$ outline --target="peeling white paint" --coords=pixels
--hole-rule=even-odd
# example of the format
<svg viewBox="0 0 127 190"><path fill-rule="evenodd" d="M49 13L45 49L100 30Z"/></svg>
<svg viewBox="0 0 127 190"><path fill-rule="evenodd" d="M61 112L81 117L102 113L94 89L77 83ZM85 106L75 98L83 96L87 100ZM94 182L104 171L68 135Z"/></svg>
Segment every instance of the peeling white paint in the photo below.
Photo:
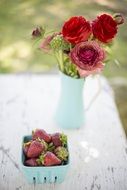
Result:
<svg viewBox="0 0 127 190"><path fill-rule="evenodd" d="M116 108L112 91L105 78L101 77L100 79L101 87L99 95L93 103L85 113L86 122L83 128L76 130L64 130L57 127L54 121L54 115L58 100L60 89L60 82L58 76L50 75L0 75L0 190L71 190L127 190L127 145L126 140ZM29 185L23 175L22 175L20 162L21 152L21 146L22 136L28 134L35 128L43 128L50 133L58 131L61 131L68 134L71 165L67 176L65 180L62 184ZM98 83L97 79L88 77L86 80L84 90L84 103L87 108L92 97L97 91L98 87Z"/></svg>

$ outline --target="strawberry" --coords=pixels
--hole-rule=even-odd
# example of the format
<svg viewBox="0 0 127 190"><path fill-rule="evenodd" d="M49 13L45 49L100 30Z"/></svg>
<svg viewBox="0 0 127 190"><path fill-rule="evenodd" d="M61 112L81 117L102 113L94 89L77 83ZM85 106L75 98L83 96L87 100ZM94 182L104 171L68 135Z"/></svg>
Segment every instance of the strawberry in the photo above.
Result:
<svg viewBox="0 0 127 190"><path fill-rule="evenodd" d="M57 146L62 146L62 143L60 139L60 133L56 133L52 134L51 138L52 136L52 141L54 145L54 146L59 147Z"/></svg>
<svg viewBox="0 0 127 190"><path fill-rule="evenodd" d="M44 150L45 152L45 148L44 144L36 140L32 141L32 142L29 147L27 153L27 157L29 158L33 158L38 157Z"/></svg>
<svg viewBox="0 0 127 190"><path fill-rule="evenodd" d="M46 142L49 143L51 140L51 135L47 133L46 132L45 130L41 129L36 129L36 130L32 132L32 136L33 140L38 139L36 138L42 139Z"/></svg>
<svg viewBox="0 0 127 190"><path fill-rule="evenodd" d="M47 151L49 152L44 153L46 154L41 154L39 158L40 159L37 159L38 164L40 165L41 164L45 166L51 166L60 165L61 164L61 160L59 158L58 159L56 155L51 152Z"/></svg>
<svg viewBox="0 0 127 190"><path fill-rule="evenodd" d="M46 152L48 149L48 143L47 143L42 139L38 139L40 138L36 139L36 141L37 141L44 145L45 149Z"/></svg>
<svg viewBox="0 0 127 190"><path fill-rule="evenodd" d="M26 157L27 155L27 153L30 145L32 141L29 141L23 144L23 151Z"/></svg>
<svg viewBox="0 0 127 190"><path fill-rule="evenodd" d="M62 161L67 161L68 155L69 155L68 150L64 147L58 146L60 147L57 147L54 151L55 155Z"/></svg>
<svg viewBox="0 0 127 190"><path fill-rule="evenodd" d="M26 160L24 164L27 166L38 166L38 164L36 160L38 159L34 158L31 158L27 160Z"/></svg>
<svg viewBox="0 0 127 190"><path fill-rule="evenodd" d="M52 136L52 141L55 147L62 146L66 146L67 144L67 136L66 135L62 133L63 134L59 133L56 133L52 134L51 138Z"/></svg>

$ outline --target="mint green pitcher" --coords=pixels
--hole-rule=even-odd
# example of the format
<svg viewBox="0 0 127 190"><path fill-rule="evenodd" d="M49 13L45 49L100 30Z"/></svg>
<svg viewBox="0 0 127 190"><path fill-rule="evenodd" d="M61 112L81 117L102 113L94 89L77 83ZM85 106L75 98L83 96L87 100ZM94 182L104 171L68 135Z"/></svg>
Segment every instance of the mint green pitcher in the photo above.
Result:
<svg viewBox="0 0 127 190"><path fill-rule="evenodd" d="M82 127L84 122L84 110L83 93L83 89L85 80L84 78L78 79L73 78L61 73L61 90L58 105L56 112L55 119L59 127L67 129L73 129Z"/></svg>

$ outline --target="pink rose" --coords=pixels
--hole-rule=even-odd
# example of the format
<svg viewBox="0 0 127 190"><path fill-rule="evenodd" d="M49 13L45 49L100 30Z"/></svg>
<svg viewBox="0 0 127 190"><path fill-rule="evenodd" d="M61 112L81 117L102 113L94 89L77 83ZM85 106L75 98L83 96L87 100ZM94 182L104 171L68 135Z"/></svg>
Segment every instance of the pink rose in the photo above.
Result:
<svg viewBox="0 0 127 190"><path fill-rule="evenodd" d="M41 42L40 48L46 52L48 52L50 49L50 43L55 36L59 34L60 33L55 33L51 35L50 35L43 39L42 44Z"/></svg>
<svg viewBox="0 0 127 190"><path fill-rule="evenodd" d="M94 74L99 72L103 69L103 65L104 67L103 61L105 57L105 52L100 46L97 42L93 41L88 41L86 42L82 42L78 44L71 50L70 55L73 64L74 63L76 65L80 75L82 77L89 76L87 75Z"/></svg>
<svg viewBox="0 0 127 190"><path fill-rule="evenodd" d="M46 52L48 52L50 49L50 43L54 36L52 35L53 36L49 35L51 36L47 36L42 42L40 46L40 48Z"/></svg>

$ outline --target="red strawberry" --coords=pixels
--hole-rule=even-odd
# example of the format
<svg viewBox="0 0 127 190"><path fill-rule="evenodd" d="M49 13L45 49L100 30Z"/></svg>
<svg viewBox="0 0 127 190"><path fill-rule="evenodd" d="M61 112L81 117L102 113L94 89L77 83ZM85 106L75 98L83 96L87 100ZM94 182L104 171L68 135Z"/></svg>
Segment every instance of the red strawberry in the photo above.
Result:
<svg viewBox="0 0 127 190"><path fill-rule="evenodd" d="M38 164L36 160L38 160L36 158L32 158L27 160L26 160L24 164L27 166L38 166Z"/></svg>
<svg viewBox="0 0 127 190"><path fill-rule="evenodd" d="M25 155L26 156L30 145L32 141L30 141L28 142L23 144L23 151Z"/></svg>
<svg viewBox="0 0 127 190"><path fill-rule="evenodd" d="M61 146L62 146L62 143L60 139L60 133L56 133L52 134L51 138L52 136L52 141L53 143L56 147Z"/></svg>
<svg viewBox="0 0 127 190"><path fill-rule="evenodd" d="M38 157L44 150L45 152L45 148L44 144L36 140L34 140L30 145L28 150L27 153L27 157L29 158L33 158Z"/></svg>
<svg viewBox="0 0 127 190"><path fill-rule="evenodd" d="M51 166L60 165L61 164L61 160L60 159L56 157L56 155L51 152L47 151L49 152L46 152L46 154L40 156L38 160L36 161L39 163L40 163L45 166Z"/></svg>
<svg viewBox="0 0 127 190"><path fill-rule="evenodd" d="M53 144L57 147L59 146L63 146L67 145L67 136L63 134L59 133L56 133L52 134L51 138L52 136L52 140Z"/></svg>
<svg viewBox="0 0 127 190"><path fill-rule="evenodd" d="M34 140L38 138L41 139L42 139L46 142L49 143L51 140L51 135L48 134L48 132L47 134L45 130L41 129L36 129L36 130L32 132L32 137Z"/></svg>

